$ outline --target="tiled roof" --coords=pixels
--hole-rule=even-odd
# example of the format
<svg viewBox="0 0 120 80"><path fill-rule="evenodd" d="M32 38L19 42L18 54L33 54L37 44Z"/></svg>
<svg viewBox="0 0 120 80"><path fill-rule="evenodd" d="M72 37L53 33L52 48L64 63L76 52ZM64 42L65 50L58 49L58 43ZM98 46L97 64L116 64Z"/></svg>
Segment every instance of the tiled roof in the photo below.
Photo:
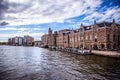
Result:
<svg viewBox="0 0 120 80"><path fill-rule="evenodd" d="M100 27L111 27L112 23L113 22L100 22L102 23L98 23L96 24Z"/></svg>
<svg viewBox="0 0 120 80"><path fill-rule="evenodd" d="M120 24L115 24L119 27L120 27Z"/></svg>
<svg viewBox="0 0 120 80"><path fill-rule="evenodd" d="M85 31L86 30L90 30L91 29L91 25L89 26L84 26Z"/></svg>
<svg viewBox="0 0 120 80"><path fill-rule="evenodd" d="M64 32L63 35L67 35L71 33L69 32Z"/></svg>

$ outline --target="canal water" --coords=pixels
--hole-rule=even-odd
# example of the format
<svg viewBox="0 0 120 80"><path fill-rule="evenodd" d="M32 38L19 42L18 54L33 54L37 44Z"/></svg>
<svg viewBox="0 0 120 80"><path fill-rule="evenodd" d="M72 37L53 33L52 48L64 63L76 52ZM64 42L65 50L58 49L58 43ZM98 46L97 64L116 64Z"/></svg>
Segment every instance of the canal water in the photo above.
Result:
<svg viewBox="0 0 120 80"><path fill-rule="evenodd" d="M0 46L0 80L120 80L120 60L118 59L104 57L92 55L80 55L62 52L56 51L49 51L51 50L35 47L25 47L7 46Z"/></svg>

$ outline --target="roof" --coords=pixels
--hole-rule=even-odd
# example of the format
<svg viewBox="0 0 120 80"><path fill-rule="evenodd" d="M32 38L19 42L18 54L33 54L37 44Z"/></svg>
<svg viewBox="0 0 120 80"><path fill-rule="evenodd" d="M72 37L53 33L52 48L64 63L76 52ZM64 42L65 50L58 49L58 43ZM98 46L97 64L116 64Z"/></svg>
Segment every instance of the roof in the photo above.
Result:
<svg viewBox="0 0 120 80"><path fill-rule="evenodd" d="M120 24L115 24L119 27L120 27Z"/></svg>
<svg viewBox="0 0 120 80"><path fill-rule="evenodd" d="M63 35L67 35L71 33L69 32L64 32Z"/></svg>
<svg viewBox="0 0 120 80"><path fill-rule="evenodd" d="M91 25L87 26L84 26L83 24L84 29L86 30L90 30L91 29Z"/></svg>
<svg viewBox="0 0 120 80"><path fill-rule="evenodd" d="M102 23L98 23L96 24L100 27L112 27L110 26L114 23L110 22L100 22Z"/></svg>

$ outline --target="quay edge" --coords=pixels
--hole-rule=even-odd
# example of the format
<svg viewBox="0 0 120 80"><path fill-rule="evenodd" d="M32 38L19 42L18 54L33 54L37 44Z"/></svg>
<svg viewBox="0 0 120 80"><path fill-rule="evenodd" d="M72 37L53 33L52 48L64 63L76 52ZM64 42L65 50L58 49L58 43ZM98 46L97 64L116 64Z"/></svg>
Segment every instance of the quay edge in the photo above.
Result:
<svg viewBox="0 0 120 80"><path fill-rule="evenodd" d="M91 54L93 54L103 56L109 57L118 58L120 59L120 52L114 51L104 51L92 50Z"/></svg>

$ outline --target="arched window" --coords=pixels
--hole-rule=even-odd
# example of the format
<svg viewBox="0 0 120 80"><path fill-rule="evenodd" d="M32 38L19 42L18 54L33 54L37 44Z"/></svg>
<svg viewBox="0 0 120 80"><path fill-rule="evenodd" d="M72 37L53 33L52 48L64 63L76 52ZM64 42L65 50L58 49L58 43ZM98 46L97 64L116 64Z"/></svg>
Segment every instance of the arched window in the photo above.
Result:
<svg viewBox="0 0 120 80"><path fill-rule="evenodd" d="M113 35L113 41L115 41L115 35Z"/></svg>
<svg viewBox="0 0 120 80"><path fill-rule="evenodd" d="M116 49L116 44L114 44L113 47L113 49Z"/></svg>
<svg viewBox="0 0 120 80"><path fill-rule="evenodd" d="M108 33L107 38L108 42L110 39L110 35Z"/></svg>
<svg viewBox="0 0 120 80"><path fill-rule="evenodd" d="M118 43L120 40L120 36L118 34Z"/></svg>
<svg viewBox="0 0 120 80"><path fill-rule="evenodd" d="M101 44L101 45L102 50L105 46L104 44Z"/></svg>
<svg viewBox="0 0 120 80"><path fill-rule="evenodd" d="M93 49L96 50L98 49L97 45L95 43Z"/></svg>
<svg viewBox="0 0 120 80"><path fill-rule="evenodd" d="M110 49L110 44L109 45L108 43L107 48Z"/></svg>

